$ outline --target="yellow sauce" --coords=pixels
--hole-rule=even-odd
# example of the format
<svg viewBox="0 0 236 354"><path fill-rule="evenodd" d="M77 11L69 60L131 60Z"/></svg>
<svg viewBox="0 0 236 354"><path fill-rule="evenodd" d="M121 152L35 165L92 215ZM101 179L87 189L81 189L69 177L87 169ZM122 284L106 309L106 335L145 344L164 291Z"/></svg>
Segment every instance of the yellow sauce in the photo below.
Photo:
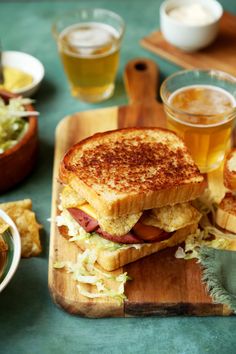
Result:
<svg viewBox="0 0 236 354"><path fill-rule="evenodd" d="M4 84L0 86L0 87L13 92L16 90L23 88L29 85L33 82L33 77L29 74L19 69L7 66L3 68L4 76Z"/></svg>

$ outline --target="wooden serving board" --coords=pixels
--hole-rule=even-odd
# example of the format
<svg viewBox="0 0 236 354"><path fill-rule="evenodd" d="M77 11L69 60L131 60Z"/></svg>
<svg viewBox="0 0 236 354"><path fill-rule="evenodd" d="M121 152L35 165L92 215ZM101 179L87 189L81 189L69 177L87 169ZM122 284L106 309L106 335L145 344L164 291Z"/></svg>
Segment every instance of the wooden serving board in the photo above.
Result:
<svg viewBox="0 0 236 354"><path fill-rule="evenodd" d="M79 250L75 244L67 241L59 234L56 224L52 221L51 230L49 265L49 287L55 303L70 313L88 317L116 317L158 315L230 315L229 309L221 304L213 304L211 299L207 294L205 287L201 281L201 270L199 266L194 260L187 261L173 257L177 248L164 250L128 265L116 271L116 275L125 271L134 279L127 282L125 290L128 300L121 303L109 298L95 299L89 299L79 294L76 284L71 275L62 270L58 270L53 267L54 262L68 260L75 261ZM60 161L67 149L73 144L99 131L105 131L130 126L165 126L165 116L161 105L155 102L155 87L157 83L157 75L154 62L142 60L143 69L134 61L128 64L126 71L126 86L132 102L129 106L107 108L77 113L64 118L59 124L56 130L56 137L53 182L52 209L52 220L56 217L58 200L61 187L57 180ZM223 195L222 172L216 171L209 176L209 183L220 199ZM142 99L146 94L149 89L149 99ZM135 94L132 88L135 87ZM149 88L145 89L146 84Z"/></svg>
<svg viewBox="0 0 236 354"><path fill-rule="evenodd" d="M236 16L225 11L221 21L219 34L215 42L208 47L199 51L191 53L187 53L171 45L165 40L160 31L153 32L141 40L141 45L145 48L166 59L171 61L180 66L187 69L197 68L208 69L216 69L228 72L233 75L236 75L236 67L235 63L236 59Z"/></svg>

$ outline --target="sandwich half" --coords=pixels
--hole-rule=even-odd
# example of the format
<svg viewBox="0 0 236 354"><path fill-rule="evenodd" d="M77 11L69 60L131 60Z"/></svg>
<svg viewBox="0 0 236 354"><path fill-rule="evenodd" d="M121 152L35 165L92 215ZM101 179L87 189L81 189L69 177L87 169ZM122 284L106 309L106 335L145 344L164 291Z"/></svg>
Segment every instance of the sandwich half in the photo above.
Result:
<svg viewBox="0 0 236 354"><path fill-rule="evenodd" d="M228 190L224 197L218 206L216 213L216 221L217 225L226 230L230 232L236 233L236 197L235 193L236 189L236 149L234 148L229 152L225 158L223 172L223 177L224 185Z"/></svg>
<svg viewBox="0 0 236 354"><path fill-rule="evenodd" d="M63 186L59 204L59 214L57 222L62 235L76 242L82 250L89 249L96 250L97 262L105 269L110 271L167 247L174 246L184 241L188 235L195 232L201 215L191 204L191 201L201 195L206 185L204 178L200 173L183 142L174 132L157 128L128 128L96 134L73 146L66 154L61 162L59 178Z"/></svg>

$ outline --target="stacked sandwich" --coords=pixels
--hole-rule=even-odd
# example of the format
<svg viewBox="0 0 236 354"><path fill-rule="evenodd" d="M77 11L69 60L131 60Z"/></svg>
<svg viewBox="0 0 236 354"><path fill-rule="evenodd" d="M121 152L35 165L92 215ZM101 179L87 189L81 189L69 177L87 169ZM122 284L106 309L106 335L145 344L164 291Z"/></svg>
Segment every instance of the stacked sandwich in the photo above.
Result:
<svg viewBox="0 0 236 354"><path fill-rule="evenodd" d="M204 179L188 152L182 140L173 133L167 130L155 128L129 128L97 134L73 146L65 155L60 165L60 180L64 186L61 194L59 207L60 215L59 230L63 236L72 238L82 250L92 249L96 251L96 260L104 269L111 271L167 247L174 246L184 241L188 235L196 231L201 214L191 205L191 201L201 195L205 187Z"/></svg>
<svg viewBox="0 0 236 354"><path fill-rule="evenodd" d="M236 198L235 194L236 188L236 149L232 149L228 154L225 159L224 168L223 178L224 184L227 189L228 190L218 207L216 215L216 223L222 228L230 232L236 233Z"/></svg>

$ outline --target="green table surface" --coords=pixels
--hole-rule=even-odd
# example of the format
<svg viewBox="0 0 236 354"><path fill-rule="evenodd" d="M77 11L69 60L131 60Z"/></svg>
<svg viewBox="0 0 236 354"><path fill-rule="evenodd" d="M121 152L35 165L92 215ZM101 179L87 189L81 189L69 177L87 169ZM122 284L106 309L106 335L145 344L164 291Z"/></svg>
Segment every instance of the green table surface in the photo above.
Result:
<svg viewBox="0 0 236 354"><path fill-rule="evenodd" d="M53 305L48 289L48 255L50 232L48 219L50 214L54 137L56 125L64 116L77 111L109 106L127 104L127 99L122 79L122 75L126 62L134 57L143 56L151 58L159 65L161 72L161 79L176 71L178 67L142 49L139 44L139 39L159 27L159 11L161 0L81 0L79 1L12 1L0 2L0 37L5 50L17 50L29 53L40 59L44 63L46 74L42 85L36 96L36 107L40 112L39 122L40 144L40 152L37 165L33 173L21 185L0 197L0 202L28 198L32 199L35 212L44 229L42 233L43 252L40 257L22 260L12 281L0 295L0 353L10 354L85 353L188 353L236 353L236 317L172 317L120 318L90 319L71 316ZM68 10L78 9L84 7L98 7L107 8L117 12L124 18L127 25L121 53L121 58L114 96L107 101L96 105L83 103L71 97L68 87L51 33L51 24L56 15L61 14ZM221 1L226 10L236 13L236 2L229 0Z"/></svg>

